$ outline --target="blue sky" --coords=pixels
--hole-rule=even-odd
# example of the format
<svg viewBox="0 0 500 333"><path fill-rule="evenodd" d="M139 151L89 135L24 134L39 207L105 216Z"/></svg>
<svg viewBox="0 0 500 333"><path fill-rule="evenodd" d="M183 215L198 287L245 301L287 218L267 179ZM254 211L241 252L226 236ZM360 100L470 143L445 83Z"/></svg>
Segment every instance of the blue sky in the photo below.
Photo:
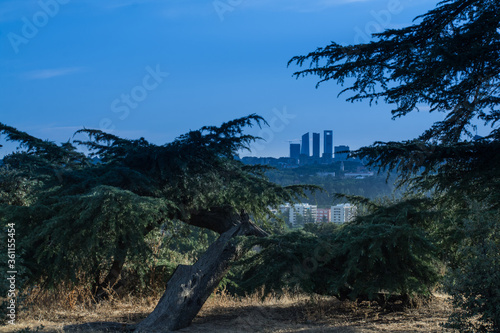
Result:
<svg viewBox="0 0 500 333"><path fill-rule="evenodd" d="M355 149L377 141L402 140L417 136L443 115L424 112L415 113L395 121L391 120L390 106L381 104L370 107L367 102L351 104L345 101L346 96L336 97L341 88L333 82L326 83L316 90L314 77L296 80L292 76L295 67L287 68L287 62L291 57L309 52L332 41L347 44L367 41L369 33L410 24L414 17L435 7L437 1L417 0L136 0L1 0L0 12L0 121L41 138L59 142L66 141L80 128L102 128L127 138L143 137L157 144L165 143L190 130L223 122L256 112L270 122L272 127L248 131L267 140L253 146L252 156L287 156L289 141L298 140L304 132L322 132L326 129L334 130L334 145L348 145ZM4 155L11 146L7 144L0 154Z"/></svg>

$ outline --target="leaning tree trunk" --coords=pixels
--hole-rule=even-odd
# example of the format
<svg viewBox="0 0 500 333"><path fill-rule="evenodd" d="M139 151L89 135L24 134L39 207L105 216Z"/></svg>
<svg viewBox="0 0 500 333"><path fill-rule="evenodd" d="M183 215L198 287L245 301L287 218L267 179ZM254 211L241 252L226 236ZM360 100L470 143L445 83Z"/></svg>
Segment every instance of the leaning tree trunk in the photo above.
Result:
<svg viewBox="0 0 500 333"><path fill-rule="evenodd" d="M231 263L243 254L241 247L237 245L234 238L238 236L266 236L265 232L248 220L248 214L241 214L241 222L222 234L199 259L193 266L181 265L177 268L167 284L165 292L153 312L145 319L136 326L136 332L162 332L176 330L189 326L207 299L212 293L229 270Z"/></svg>

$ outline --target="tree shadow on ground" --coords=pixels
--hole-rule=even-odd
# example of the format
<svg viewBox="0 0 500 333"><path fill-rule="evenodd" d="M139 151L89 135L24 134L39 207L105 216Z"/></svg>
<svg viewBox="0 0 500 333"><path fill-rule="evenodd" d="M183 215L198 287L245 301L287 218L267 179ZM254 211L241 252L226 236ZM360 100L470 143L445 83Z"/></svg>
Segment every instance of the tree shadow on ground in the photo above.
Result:
<svg viewBox="0 0 500 333"><path fill-rule="evenodd" d="M218 333L283 332L292 333L296 332L305 333L332 332L338 333L377 332L377 326L386 323L394 323L416 315L417 311L413 314L402 311L387 311L373 304L356 304L352 302L341 302L335 299L314 302L308 301L301 301L297 303L267 305L209 305L199 313L190 326L176 331L182 333ZM149 314L142 312L122 314L110 319L118 322L95 322L73 325L64 326L64 332L132 332L137 324Z"/></svg>

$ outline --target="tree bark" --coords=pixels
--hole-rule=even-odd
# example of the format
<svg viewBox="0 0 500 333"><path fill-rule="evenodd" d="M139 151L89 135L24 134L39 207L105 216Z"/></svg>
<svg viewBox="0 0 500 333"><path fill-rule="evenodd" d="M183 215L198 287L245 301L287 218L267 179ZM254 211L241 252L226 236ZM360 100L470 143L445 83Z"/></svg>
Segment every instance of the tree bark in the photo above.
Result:
<svg viewBox="0 0 500 333"><path fill-rule="evenodd" d="M145 319L136 326L136 332L163 332L177 330L189 326L207 299L219 284L230 268L231 263L242 256L243 252L240 246L233 239L238 236L246 236L253 235L262 237L267 235L264 231L250 221L247 214L241 213L239 222L221 235L198 260L193 266L181 265L177 268L167 284L165 292L153 312ZM235 219L231 219L232 224Z"/></svg>
<svg viewBox="0 0 500 333"><path fill-rule="evenodd" d="M95 301L98 302L104 299L107 299L110 295L110 291L115 290L119 287L120 275L126 260L127 254L126 245L122 242L117 243L117 251L114 257L112 264L108 273L102 282L96 281L96 285L93 289Z"/></svg>
<svg viewBox="0 0 500 333"><path fill-rule="evenodd" d="M99 282L100 275L97 276L95 285L93 288L93 295L96 302L109 298L110 294L110 291L115 291L122 285L121 280L121 274L122 270L127 258L127 247L124 243L120 241L117 245L117 253L115 256L110 269L103 282ZM144 235L146 235L155 228L155 224L151 224L145 227Z"/></svg>
<svg viewBox="0 0 500 333"><path fill-rule="evenodd" d="M110 269L107 275L102 283L98 284L95 288L94 297L97 302L106 299L110 296L110 290L116 290L120 283L119 281L122 269L126 259L126 255L121 255L114 260Z"/></svg>

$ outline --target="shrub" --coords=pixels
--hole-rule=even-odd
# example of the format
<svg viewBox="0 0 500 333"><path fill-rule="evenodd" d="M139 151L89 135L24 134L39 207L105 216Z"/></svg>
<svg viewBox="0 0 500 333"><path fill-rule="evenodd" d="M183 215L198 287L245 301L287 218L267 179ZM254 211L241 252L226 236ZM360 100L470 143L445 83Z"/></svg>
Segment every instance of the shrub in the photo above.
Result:
<svg viewBox="0 0 500 333"><path fill-rule="evenodd" d="M445 285L447 290L452 296L453 304L461 309L454 312L445 326L457 329L463 332L500 332L500 230L498 214L482 212L476 212L472 218L464 222L464 234L468 236L461 242L457 252L461 264L449 272Z"/></svg>

